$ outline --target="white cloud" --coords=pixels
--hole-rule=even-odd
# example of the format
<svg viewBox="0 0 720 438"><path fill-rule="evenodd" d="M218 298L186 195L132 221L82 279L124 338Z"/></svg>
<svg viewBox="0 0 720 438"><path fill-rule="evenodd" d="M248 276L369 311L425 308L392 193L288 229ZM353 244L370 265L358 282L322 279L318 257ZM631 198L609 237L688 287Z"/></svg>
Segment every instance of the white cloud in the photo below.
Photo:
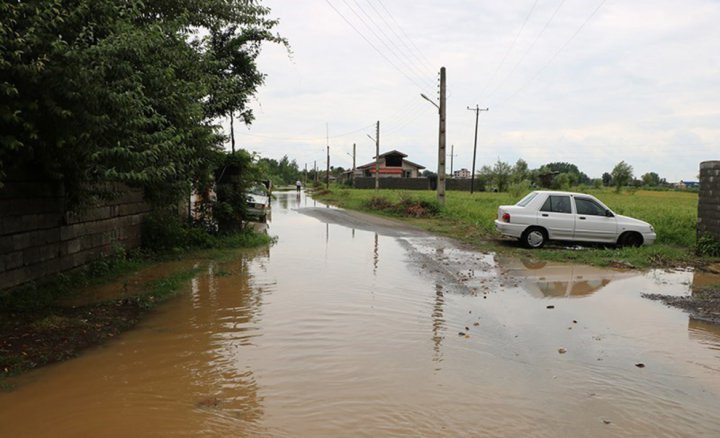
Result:
<svg viewBox="0 0 720 438"><path fill-rule="evenodd" d="M468 0L328 0L376 46L375 50L323 0L274 0L265 2L281 21L278 31L289 39L294 54L291 60L283 47L266 46L258 62L267 79L255 102L256 121L238 137L240 145L268 157L290 156L300 164L324 161L326 122L329 127L332 165L350 167L353 142L358 144L358 162L370 161L375 147L366 134L374 134L374 121L381 121L381 149L404 150L411 160L433 169L437 166L437 110L418 96L423 92L435 98L439 66L447 67L448 81L447 144L455 144L454 168L471 167L475 115L466 106L489 106L491 111L480 113L477 168L500 159L512 162L523 157L533 168L550 161L570 161L592 177L598 177L622 159L634 166L637 175L653 170L669 180L695 178L700 161L715 159L713 146L719 142L720 60L720 3L711 0L605 2L579 33L575 33L603 0L566 0L549 23L561 0L539 1L522 29L535 0L504 2ZM377 37L353 13L349 5L371 25L366 13L374 18ZM381 9L384 4L401 28ZM410 37L404 43L396 35Z"/></svg>

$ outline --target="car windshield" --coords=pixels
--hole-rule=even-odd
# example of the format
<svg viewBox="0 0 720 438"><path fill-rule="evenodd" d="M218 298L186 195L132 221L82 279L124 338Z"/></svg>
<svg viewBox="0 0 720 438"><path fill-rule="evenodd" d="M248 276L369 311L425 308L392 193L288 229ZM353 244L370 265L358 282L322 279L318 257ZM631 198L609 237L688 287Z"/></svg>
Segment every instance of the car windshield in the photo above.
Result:
<svg viewBox="0 0 720 438"><path fill-rule="evenodd" d="M265 196L268 194L267 193L263 186L257 185L251 187L248 191L248 193L255 195Z"/></svg>
<svg viewBox="0 0 720 438"><path fill-rule="evenodd" d="M537 196L537 192L531 192L522 199L515 205L519 206L524 207L528 204Z"/></svg>

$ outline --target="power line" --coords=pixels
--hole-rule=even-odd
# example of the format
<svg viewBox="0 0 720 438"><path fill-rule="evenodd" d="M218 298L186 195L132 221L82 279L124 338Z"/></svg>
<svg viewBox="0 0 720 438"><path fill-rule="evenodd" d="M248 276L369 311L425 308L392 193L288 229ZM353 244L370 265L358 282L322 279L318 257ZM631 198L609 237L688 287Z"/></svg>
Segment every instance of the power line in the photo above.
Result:
<svg viewBox="0 0 720 438"><path fill-rule="evenodd" d="M332 4L329 0L325 0L328 5L358 34L379 54L394 68L406 78L420 89L424 91L424 86L419 83L396 65L396 64L381 51L358 29L334 6Z"/></svg>
<svg viewBox="0 0 720 438"><path fill-rule="evenodd" d="M366 0L368 4L383 21L389 30L390 29L397 38L405 47L412 56L426 69L430 71L434 70L431 64L422 54L419 50L413 43L394 18L392 14L385 7L381 0L375 0L390 18L403 35L405 38L401 37L394 29L394 28L375 7L369 0ZM409 46L405 41L406 38L409 43Z"/></svg>
<svg viewBox="0 0 720 438"><path fill-rule="evenodd" d="M517 68L534 47L556 16L559 11L566 1L567 0L561 0L560 2L549 19L544 25L531 44L525 51L513 66L511 69L503 78L492 91L489 95L486 96L486 99L490 99L499 89L505 81L508 78L514 73Z"/></svg>
<svg viewBox="0 0 720 438"><path fill-rule="evenodd" d="M352 0L358 8L370 22L372 26L367 23L348 3L346 0L343 0L347 7L357 16L367 29L371 31L376 38L387 48L391 51L394 56L412 70L419 79L426 81L425 77L426 77L416 63L412 62L395 43L393 39L387 35L383 29L383 27L378 25L376 21L372 18L358 2L357 0ZM384 38L388 40L393 47L391 47L373 30L373 26L378 29Z"/></svg>
<svg viewBox="0 0 720 438"><path fill-rule="evenodd" d="M502 101L501 104L506 102L513 98L539 76L554 60L570 43L582 30L587 24L597 13L607 0L602 0L599 4L580 26L571 36L553 55L536 73L514 92Z"/></svg>
<svg viewBox="0 0 720 438"><path fill-rule="evenodd" d="M295 141L307 141L309 142L322 140L326 139L326 137L309 137L295 136L297 137L289 136L276 136L261 134L256 134L248 132L246 133L240 133L243 135L253 137L265 138L278 140ZM375 124L371 124L361 128L351 131L327 137L328 138L332 138L331 139L343 137L357 133L366 130L367 128L375 126Z"/></svg>
<svg viewBox="0 0 720 438"><path fill-rule="evenodd" d="M479 93L482 97L489 87L493 80L497 75L504 64L507 58L514 48L528 21L533 12L537 6L538 0L535 0L530 10L526 16L522 25L520 29L512 43L500 62L492 75L481 92Z"/></svg>

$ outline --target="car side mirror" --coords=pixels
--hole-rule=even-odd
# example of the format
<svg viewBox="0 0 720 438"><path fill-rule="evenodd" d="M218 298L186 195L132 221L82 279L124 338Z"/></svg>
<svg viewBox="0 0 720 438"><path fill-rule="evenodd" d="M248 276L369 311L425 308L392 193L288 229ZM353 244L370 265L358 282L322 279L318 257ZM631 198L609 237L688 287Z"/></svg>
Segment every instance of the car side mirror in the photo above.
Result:
<svg viewBox="0 0 720 438"><path fill-rule="evenodd" d="M614 217L614 214L609 210L605 210L605 216L608 217Z"/></svg>

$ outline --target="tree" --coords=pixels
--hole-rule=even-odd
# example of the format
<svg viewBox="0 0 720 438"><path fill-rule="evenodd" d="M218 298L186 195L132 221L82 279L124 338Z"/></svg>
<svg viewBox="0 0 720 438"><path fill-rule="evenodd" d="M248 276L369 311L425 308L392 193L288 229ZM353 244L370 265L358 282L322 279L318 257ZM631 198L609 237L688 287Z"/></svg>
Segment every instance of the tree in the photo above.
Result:
<svg viewBox="0 0 720 438"><path fill-rule="evenodd" d="M503 192L507 191L511 178L512 171L512 167L508 163L498 160L493 167L492 172L493 177L493 181L497 187L498 191Z"/></svg>
<svg viewBox="0 0 720 438"><path fill-rule="evenodd" d="M522 159L518 159L516 163L512 169L512 174L511 178L513 183L518 183L524 180L529 179L530 174L528 164Z"/></svg>
<svg viewBox="0 0 720 438"><path fill-rule="evenodd" d="M633 178L633 167L623 161L622 161L613 168L611 173L613 182L616 188L616 192L619 192L621 188L629 183Z"/></svg>
<svg viewBox="0 0 720 438"><path fill-rule="evenodd" d="M254 63L263 41L286 43L271 33L277 22L267 18L269 10L257 1L215 0L178 0L171 2L119 2L111 0L50 0L41 2L16 1L0 3L0 97L0 183L9 167L32 166L35 173L63 184L72 204L79 203L98 182L116 181L144 188L151 199L167 204L184 194L200 173L207 172L213 152L221 149L224 138L212 120L233 111L239 112L247 124L253 119L245 104L263 80Z"/></svg>
<svg viewBox="0 0 720 438"><path fill-rule="evenodd" d="M569 190L572 185L573 181L573 175L569 173L561 173L554 178L553 185L552 189L561 190Z"/></svg>
<svg viewBox="0 0 720 438"><path fill-rule="evenodd" d="M612 182L612 177L609 172L604 172L602 175L602 184L607 187L608 186L610 186Z"/></svg>
<svg viewBox="0 0 720 438"><path fill-rule="evenodd" d="M540 167L545 169L546 173L551 172L556 172L557 174L561 174L565 173L568 174L571 180L571 184L589 184L591 180L587 175L579 170L577 166L571 163L563 162L555 162L551 163L548 163Z"/></svg>
<svg viewBox="0 0 720 438"><path fill-rule="evenodd" d="M645 186L654 187L660 185L661 181L661 180L658 174L654 172L649 172L644 174L641 178L642 182Z"/></svg>

